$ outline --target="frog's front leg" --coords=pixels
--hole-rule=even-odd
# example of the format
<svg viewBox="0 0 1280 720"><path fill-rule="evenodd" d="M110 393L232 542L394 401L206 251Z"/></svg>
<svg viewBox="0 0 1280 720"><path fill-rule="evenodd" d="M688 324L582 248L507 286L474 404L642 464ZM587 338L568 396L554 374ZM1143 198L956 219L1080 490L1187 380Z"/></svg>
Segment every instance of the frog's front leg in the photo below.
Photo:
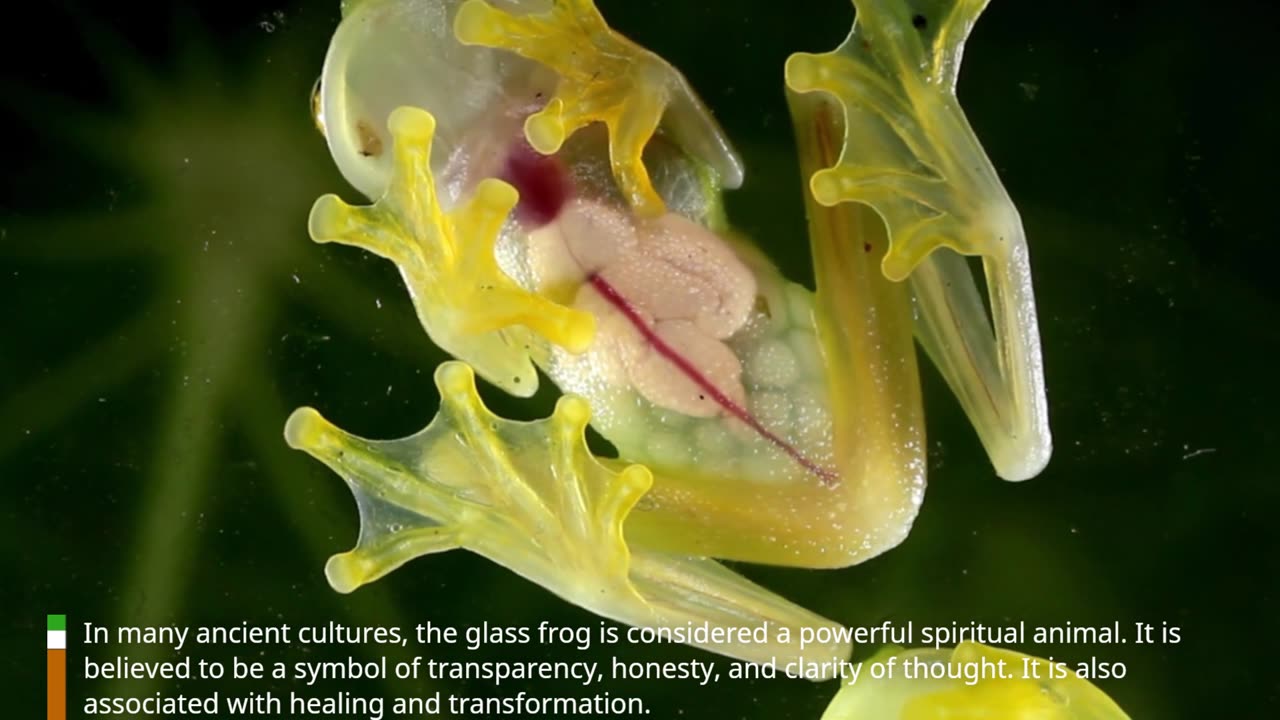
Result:
<svg viewBox="0 0 1280 720"><path fill-rule="evenodd" d="M484 375L513 394L530 396L537 388L537 379L530 356L536 352L531 333L575 351L585 349L595 332L592 315L560 305L520 287L498 267L493 246L519 195L509 184L491 179L479 184L467 202L448 212L441 207L430 162L436 119L424 110L405 107L392 112L387 122L395 141L391 150L390 181L380 199L370 207L352 207L333 195L322 196L313 207L309 223L312 236L318 242L339 242L368 250L396 262L410 289L420 320L436 345L480 368Z"/></svg>
<svg viewBox="0 0 1280 720"><path fill-rule="evenodd" d="M517 3L511 11L496 8L484 0L467 0L458 9L454 23L455 36L464 44L503 48L555 70L559 79L555 92L542 108L528 117L524 125L526 137L534 148L545 155L557 153L570 135L591 123L600 122L608 128L610 163L622 194L639 214L656 218L667 208L654 187L641 155L667 113L666 126L680 136L690 151L712 163L727 187L736 187L742 180L742 164L683 76L659 57L609 28L592 0L554 0L544 12L530 12Z"/></svg>

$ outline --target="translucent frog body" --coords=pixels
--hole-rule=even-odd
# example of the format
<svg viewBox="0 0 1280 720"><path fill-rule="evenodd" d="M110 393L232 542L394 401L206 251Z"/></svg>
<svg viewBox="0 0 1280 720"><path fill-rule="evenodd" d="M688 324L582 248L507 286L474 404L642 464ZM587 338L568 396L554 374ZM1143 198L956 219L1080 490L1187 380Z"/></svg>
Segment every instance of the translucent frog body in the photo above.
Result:
<svg viewBox="0 0 1280 720"><path fill-rule="evenodd" d="M763 662L800 656L797 628L832 624L742 579L710 558L821 568L856 564L901 542L917 513L925 488L925 444L915 340L937 364L979 433L999 476L1016 481L1036 475L1051 454L1035 314L1021 221L958 106L953 91L962 45L983 3L952 0L856 0L857 21L848 40L833 53L792 56L785 73L806 189L816 292L790 282L727 223L719 193L743 180L742 162L686 80L665 61L610 29L590 0L366 0L348 3L326 59L316 115L340 171L373 205L352 206L331 195L319 199L309 220L313 239L359 246L397 263L429 337L457 359L437 369L442 410L421 433L398 441L369 441L344 433L306 407L289 418L285 437L339 472L357 496L363 524L356 549L331 559L327 569L333 587L348 592L419 555L455 548L471 549L595 612L633 625L770 630L771 643L740 642L729 632L692 641L728 655ZM518 397L536 391L540 371L566 394L549 419L529 424L497 419L478 400L475 374ZM617 448L617 457L592 457L582 437L588 422ZM989 314L963 254L982 257L989 291ZM848 657L850 646L835 641L804 656Z"/></svg>

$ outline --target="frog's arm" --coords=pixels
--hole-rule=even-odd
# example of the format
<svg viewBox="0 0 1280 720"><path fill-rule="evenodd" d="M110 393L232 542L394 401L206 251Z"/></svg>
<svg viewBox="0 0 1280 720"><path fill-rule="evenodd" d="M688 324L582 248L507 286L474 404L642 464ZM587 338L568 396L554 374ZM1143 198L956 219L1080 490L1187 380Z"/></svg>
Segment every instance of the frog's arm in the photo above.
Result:
<svg viewBox="0 0 1280 720"><path fill-rule="evenodd" d="M515 395L531 395L537 387L537 378L530 356L538 346L529 335L535 333L573 351L583 351L593 338L595 322L590 314L562 306L520 287L498 268L493 246L518 194L505 182L489 179L479 185L469 201L447 214L440 206L429 161L436 119L421 109L399 108L389 118L390 131L397 139L392 150L392 180L381 198L371 207L352 207L333 195L325 195L314 204L309 223L311 235L318 242L338 242L363 248L397 263L411 292L420 320L434 342L452 355L472 363Z"/></svg>
<svg viewBox="0 0 1280 720"><path fill-rule="evenodd" d="M1014 481L1033 477L1047 463L1051 451L1037 323L1026 242L1019 216L967 121L954 93L964 42L987 0L854 0L857 16L851 36L835 51L822 55L797 54L788 61L785 74L789 88L797 93L824 92L839 105L844 147L837 161L811 175L811 191L818 204L829 207L852 201L873 207L889 228L890 247L883 257L883 274L894 281L909 277L918 314L917 336L961 402L1001 477ZM955 253L982 257L994 323L994 330L966 261ZM800 100L797 125L823 122L815 114L828 100Z"/></svg>
<svg viewBox="0 0 1280 720"><path fill-rule="evenodd" d="M1049 662L1009 650L966 641L955 648L906 650L890 645L865 662L856 682L844 685L829 705L822 720L977 720L988 718L1015 720L1129 720L1122 709L1100 690L1067 668L1061 668L1066 677L1049 678ZM988 675L974 680L906 678L903 668L907 665L948 663L960 674L986 667ZM889 669L885 679L872 679L866 668L879 662ZM1024 677L1024 663L1038 663L1040 677ZM990 677L993 668L1003 660L1007 678Z"/></svg>
<svg viewBox="0 0 1280 720"><path fill-rule="evenodd" d="M542 109L530 115L524 125L526 137L535 150L548 155L558 152L568 136L592 122L601 122L608 128L611 168L624 197L640 215L659 216L666 206L654 188L641 155L666 114L666 127L680 137L690 151L712 163L727 187L737 187L743 178L740 160L683 76L664 60L609 28L591 0L553 0L543 12L529 12L530 2L515 6L510 13L494 7L483 0L468 0L459 7L454 24L455 35L463 44L504 48L555 70L560 77L554 94Z"/></svg>
<svg viewBox="0 0 1280 720"><path fill-rule="evenodd" d="M749 642L714 637L690 644L755 662L799 659L798 631L802 627L828 626L832 623L762 589L712 561L627 547L623 524L653 482L644 466L632 465L614 473L590 455L583 435L591 410L584 400L569 395L561 399L549 419L524 423L500 419L485 408L477 393L471 368L457 361L442 364L435 374L443 405L434 421L418 434L396 441L370 441L342 432L308 407L292 414L284 431L289 444L319 458L347 481L360 507L361 529L356 548L331 558L325 570L332 586L343 593L376 579L416 556L466 547L538 583L566 599L601 615L638 626L685 630L705 625L718 629L765 630ZM848 656L848 644L809 646L805 654L831 660ZM779 635L787 627L791 640Z"/></svg>

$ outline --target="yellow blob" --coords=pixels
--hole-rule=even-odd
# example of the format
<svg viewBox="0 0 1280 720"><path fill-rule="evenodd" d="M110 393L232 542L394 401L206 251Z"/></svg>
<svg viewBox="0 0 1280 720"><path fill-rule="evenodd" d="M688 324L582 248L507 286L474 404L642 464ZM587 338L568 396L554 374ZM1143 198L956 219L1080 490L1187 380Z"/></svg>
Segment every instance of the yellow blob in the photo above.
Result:
<svg viewBox="0 0 1280 720"><path fill-rule="evenodd" d="M1128 716L1106 694L1062 665L1055 671L1063 677L1050 678L1050 662L1011 650L966 641L953 649L912 649L888 646L862 664L855 681L847 681L824 712L823 720L1128 720ZM945 674L959 677L919 677L918 670L909 678L905 669L910 664L947 665ZM884 678L873 679L869 668L877 664L886 669ZM1024 675L1023 668L1029 663L1037 663L1039 677ZM993 677L992 669L1003 660L1004 677ZM987 667L988 672L975 672L976 667Z"/></svg>

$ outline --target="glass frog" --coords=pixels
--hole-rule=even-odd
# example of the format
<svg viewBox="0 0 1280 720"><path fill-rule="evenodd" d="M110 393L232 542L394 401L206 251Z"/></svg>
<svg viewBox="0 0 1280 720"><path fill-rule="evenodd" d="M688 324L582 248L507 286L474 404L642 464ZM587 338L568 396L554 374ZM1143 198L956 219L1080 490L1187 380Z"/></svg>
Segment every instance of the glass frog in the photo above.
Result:
<svg viewBox="0 0 1280 720"><path fill-rule="evenodd" d="M831 623L724 569L715 558L823 569L848 566L877 555L904 539L922 502L927 464L915 341L937 365L971 420L999 475L1011 481L1034 477L1049 459L1050 441L1027 249L1019 217L956 102L954 91L964 40L985 3L981 0L855 0L856 22L848 40L832 53L792 55L784 72L803 171L816 290L789 281L727 220L720 193L743 182L743 162L685 78L664 60L611 29L590 0L351 0L331 42L313 109L340 171L373 205L354 207L331 195L317 201L309 221L314 240L354 245L396 262L430 339L456 358L436 369L442 409L422 432L401 440L371 441L341 431L310 407L297 410L287 422L286 439L340 473L357 496L362 526L355 549L331 558L325 570L334 588L348 592L417 556L457 548L470 549L601 615L635 625L668 629L692 644L746 660L771 661L803 656L845 658L852 648ZM490 414L476 394L475 375L518 397L534 393L541 374L565 393L550 418L529 424ZM588 422L617 449L616 457L594 457L583 440ZM965 256L982 259L988 309ZM769 630L768 643L734 633Z"/></svg>

